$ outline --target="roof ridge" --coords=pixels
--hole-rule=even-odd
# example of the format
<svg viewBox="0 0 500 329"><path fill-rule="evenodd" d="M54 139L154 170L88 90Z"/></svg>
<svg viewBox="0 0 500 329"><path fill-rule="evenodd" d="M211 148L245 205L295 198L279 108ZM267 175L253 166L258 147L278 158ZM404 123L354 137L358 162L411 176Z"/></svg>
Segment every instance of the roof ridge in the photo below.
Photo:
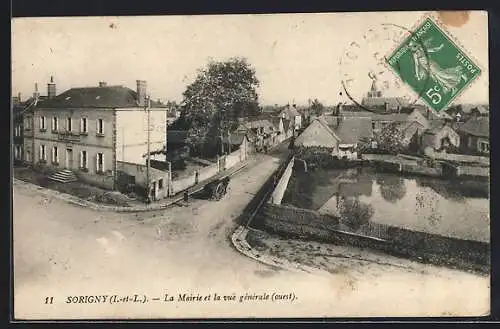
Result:
<svg viewBox="0 0 500 329"><path fill-rule="evenodd" d="M340 141L340 139L337 135L329 126L325 119L321 117L318 117L314 120L318 120L318 123L319 121L321 125L323 125L330 134L339 141Z"/></svg>

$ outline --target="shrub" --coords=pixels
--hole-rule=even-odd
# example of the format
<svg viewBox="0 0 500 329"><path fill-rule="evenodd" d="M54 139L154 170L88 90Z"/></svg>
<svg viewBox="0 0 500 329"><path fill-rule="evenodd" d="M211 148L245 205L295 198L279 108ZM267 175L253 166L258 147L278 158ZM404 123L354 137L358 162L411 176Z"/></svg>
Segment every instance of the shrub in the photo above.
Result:
<svg viewBox="0 0 500 329"><path fill-rule="evenodd" d="M363 225L369 222L374 213L374 209L371 205L363 203L356 199L352 200L346 200L341 204L340 208L340 212L342 220L347 226L354 230L358 229Z"/></svg>
<svg viewBox="0 0 500 329"><path fill-rule="evenodd" d="M332 150L324 147L301 147L297 149L295 154L297 158L304 160L309 164L313 164L321 167L325 167L332 163L334 159L332 155L331 156Z"/></svg>

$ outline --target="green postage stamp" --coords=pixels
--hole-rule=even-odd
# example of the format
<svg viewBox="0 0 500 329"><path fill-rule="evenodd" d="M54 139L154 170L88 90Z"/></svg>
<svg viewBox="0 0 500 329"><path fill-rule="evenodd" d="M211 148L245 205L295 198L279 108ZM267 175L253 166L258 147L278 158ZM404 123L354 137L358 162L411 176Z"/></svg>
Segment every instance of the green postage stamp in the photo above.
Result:
<svg viewBox="0 0 500 329"><path fill-rule="evenodd" d="M443 110L481 74L481 70L438 25L431 18L426 17L423 21L386 59L387 64L391 67L394 72L436 112Z"/></svg>

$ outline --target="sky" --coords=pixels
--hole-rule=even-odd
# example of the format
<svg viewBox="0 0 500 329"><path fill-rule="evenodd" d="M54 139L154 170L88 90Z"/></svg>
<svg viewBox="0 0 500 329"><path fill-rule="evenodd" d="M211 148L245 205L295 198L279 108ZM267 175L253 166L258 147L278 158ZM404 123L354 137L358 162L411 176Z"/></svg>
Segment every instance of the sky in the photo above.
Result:
<svg viewBox="0 0 500 329"><path fill-rule="evenodd" d="M53 75L58 94L72 87L98 86L99 81L105 81L110 85L122 85L135 89L137 79L146 80L152 99L181 101L186 86L194 80L197 70L204 67L209 59L222 60L235 56L246 57L255 70L260 83L258 92L261 105L289 103L307 104L308 100L316 98L325 104L335 104L346 99L339 94L345 69L357 83L350 92L354 98L361 98L372 84L367 74L371 67L362 60L351 67L339 64L352 42L359 40L371 29L377 31L385 22L411 29L425 12L376 12L366 13L277 14L255 15L96 17L18 18L12 20L12 95L20 93L23 99L32 95L36 81L42 95L46 94L46 85ZM470 13L468 21L460 27L447 26L448 30L485 72L460 97L459 102L488 102L488 38L487 13L478 11ZM388 54L391 46L374 42L360 55L370 56L374 50Z"/></svg>

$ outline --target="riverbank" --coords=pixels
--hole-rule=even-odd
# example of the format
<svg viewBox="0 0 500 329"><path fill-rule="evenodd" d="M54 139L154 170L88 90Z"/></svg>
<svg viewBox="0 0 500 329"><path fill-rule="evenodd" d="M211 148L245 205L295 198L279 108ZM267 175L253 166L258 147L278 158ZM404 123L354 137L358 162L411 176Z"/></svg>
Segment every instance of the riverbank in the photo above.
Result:
<svg viewBox="0 0 500 329"><path fill-rule="evenodd" d="M374 154L362 154L362 163L370 165L381 170L408 175L417 175L441 178L455 178L488 179L490 174L490 166L482 161L476 163L472 162L463 162L447 160L426 158L422 157L402 155Z"/></svg>
<svg viewBox="0 0 500 329"><path fill-rule="evenodd" d="M451 269L434 264L430 266L421 260L413 260L388 254L380 251L348 245L341 245L287 237L262 231L250 230L246 237L248 245L263 257L271 257L290 262L301 264L310 268L316 268L334 274L349 272L364 277L368 275L374 279L383 273L395 270L440 276L447 272L454 273L458 269ZM488 271L476 271L472 269L463 268L458 271L472 273L480 277L488 276Z"/></svg>
<svg viewBox="0 0 500 329"><path fill-rule="evenodd" d="M304 241L315 241L328 243L334 246L347 246L359 248L366 248L391 255L425 263L452 268L475 271L481 273L488 273L490 268L489 253L490 244L486 242L460 239L444 235L438 235L401 227L391 226L368 221L354 227L343 223L346 218L323 214L316 211L281 205L265 204L258 213L251 227L281 236L285 239L298 239Z"/></svg>
<svg viewBox="0 0 500 329"><path fill-rule="evenodd" d="M476 163L471 159L467 158L467 161L458 161L462 158L455 156L450 159L444 158L433 158L400 154L396 155L386 154L363 154L357 159L338 159L330 155L330 153L323 150L302 150L296 154L296 166L297 170L306 172L310 170L315 170L319 168L328 169L328 168L343 169L362 167L372 167L379 171L395 173L407 176L424 176L443 179L453 179L458 178L484 180L489 180L490 172L489 162L485 161L484 157L479 157Z"/></svg>

